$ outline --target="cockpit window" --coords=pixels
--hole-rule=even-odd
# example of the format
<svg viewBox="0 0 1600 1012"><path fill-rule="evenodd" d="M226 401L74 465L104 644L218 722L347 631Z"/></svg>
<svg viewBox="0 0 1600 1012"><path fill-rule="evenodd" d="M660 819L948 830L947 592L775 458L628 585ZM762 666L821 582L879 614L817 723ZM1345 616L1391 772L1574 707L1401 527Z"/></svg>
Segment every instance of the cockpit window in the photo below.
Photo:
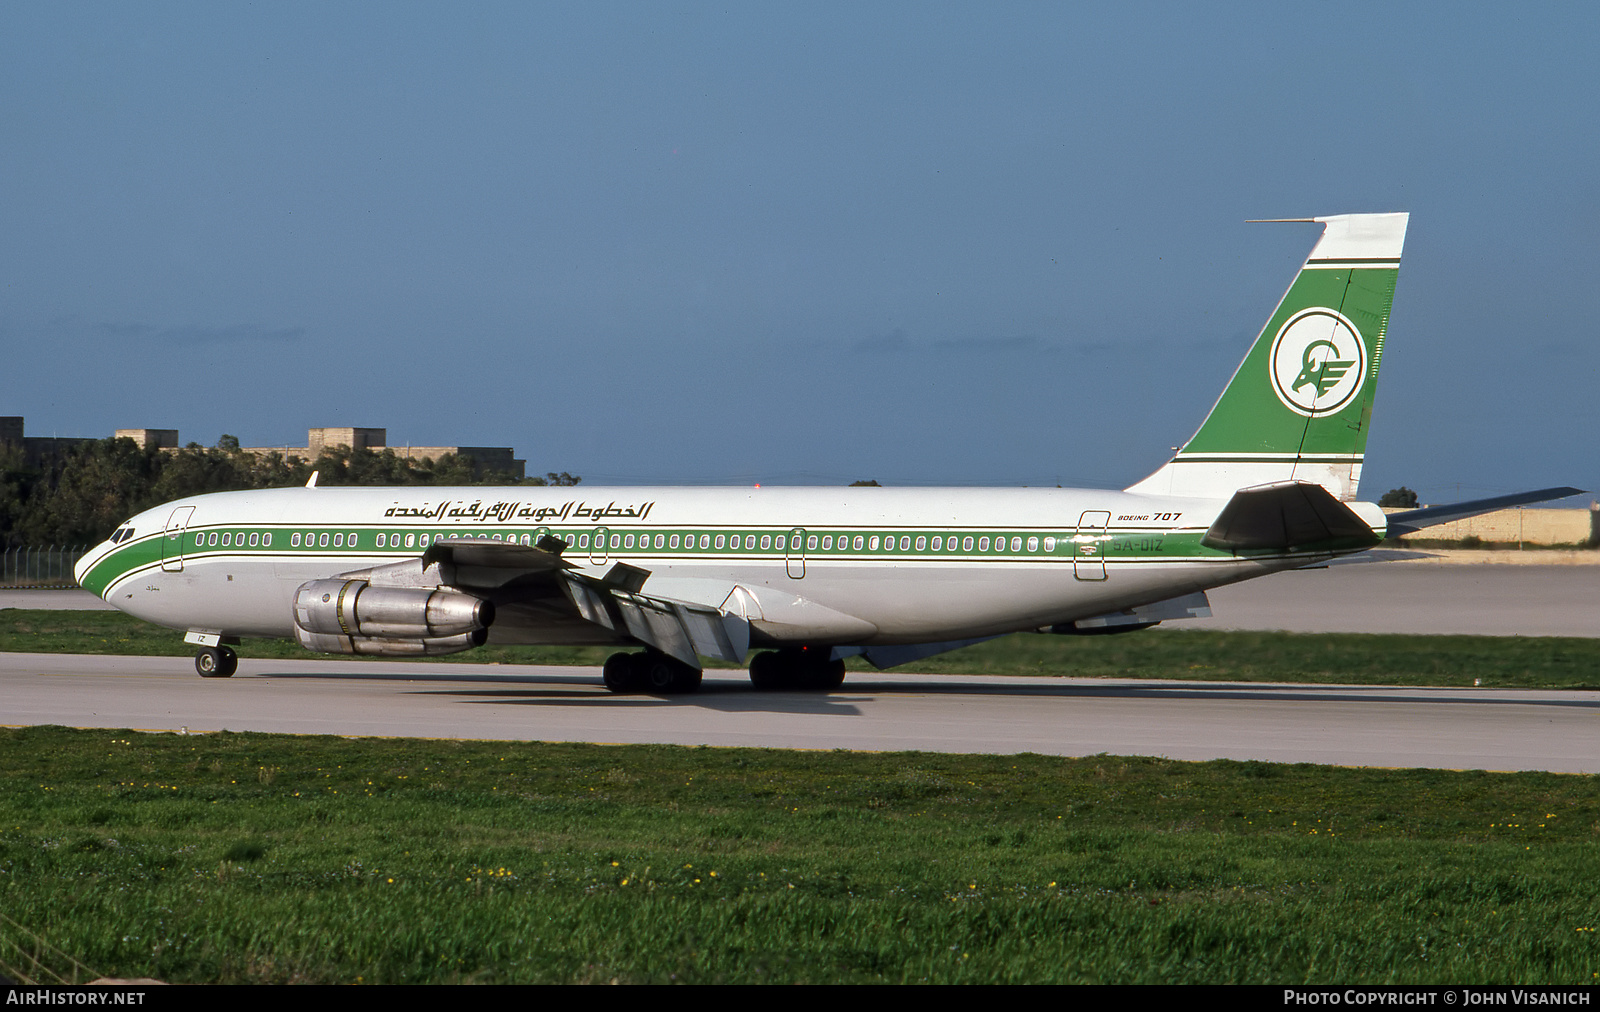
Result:
<svg viewBox="0 0 1600 1012"><path fill-rule="evenodd" d="M119 529L111 535L109 540L114 544L118 544L133 537L134 533L134 529L130 527L125 527Z"/></svg>

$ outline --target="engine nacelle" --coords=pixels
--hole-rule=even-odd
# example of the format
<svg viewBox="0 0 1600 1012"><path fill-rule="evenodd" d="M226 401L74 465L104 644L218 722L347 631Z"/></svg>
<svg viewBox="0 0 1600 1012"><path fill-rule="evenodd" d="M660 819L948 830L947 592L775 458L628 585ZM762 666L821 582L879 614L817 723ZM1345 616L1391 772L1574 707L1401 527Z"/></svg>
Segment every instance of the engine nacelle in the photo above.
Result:
<svg viewBox="0 0 1600 1012"><path fill-rule="evenodd" d="M418 588L375 587L363 580L323 580L306 583L297 590L294 603L295 636L303 647L317 652L404 656L421 656L454 653L482 645L495 615L493 603L454 591Z"/></svg>

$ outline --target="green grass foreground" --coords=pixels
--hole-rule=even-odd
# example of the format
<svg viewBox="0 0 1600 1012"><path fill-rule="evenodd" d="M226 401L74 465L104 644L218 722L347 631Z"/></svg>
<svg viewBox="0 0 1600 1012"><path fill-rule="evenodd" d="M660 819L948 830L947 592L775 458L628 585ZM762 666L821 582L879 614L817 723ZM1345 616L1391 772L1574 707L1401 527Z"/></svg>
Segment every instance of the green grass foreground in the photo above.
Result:
<svg viewBox="0 0 1600 1012"><path fill-rule="evenodd" d="M1095 677L1362 684L1550 688L1600 688L1600 638L1516 637L1193 631L1174 628L1107 636L1062 636L1018 634L915 662L905 670L941 674L1060 675ZM114 611L0 610L0 651L177 656L192 656L194 649L179 634ZM600 665L613 648L553 647L487 647L429 661L517 664ZM251 640L239 648L240 657L306 659L312 656L290 640ZM851 670L873 670L866 662L852 658ZM710 667L734 667L723 662L707 662Z"/></svg>
<svg viewBox="0 0 1600 1012"><path fill-rule="evenodd" d="M1593 777L1356 769L1099 757L1080 759L320 738L228 733L201 737L39 727L0 730L0 911L99 973L187 982L941 982L1592 983L1600 969L1600 785ZM0 955L11 963L16 930L0 926Z"/></svg>

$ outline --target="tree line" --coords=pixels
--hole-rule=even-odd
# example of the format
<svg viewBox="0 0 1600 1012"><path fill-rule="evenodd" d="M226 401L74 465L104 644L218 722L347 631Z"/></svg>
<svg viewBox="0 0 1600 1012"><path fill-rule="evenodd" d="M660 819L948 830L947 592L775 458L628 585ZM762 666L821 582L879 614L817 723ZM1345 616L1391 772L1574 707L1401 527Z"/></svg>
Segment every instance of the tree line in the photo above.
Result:
<svg viewBox="0 0 1600 1012"><path fill-rule="evenodd" d="M252 453L240 449L236 438L224 435L215 448L192 443L176 451L140 447L128 437L86 441L66 451L30 464L20 446L0 442L0 548L100 542L131 515L174 499L214 492L304 485L318 471L318 485L576 485L582 478L561 471L540 477L519 478L511 473L477 469L471 458L449 453L435 459L413 460L396 455L392 449L326 447L314 461L278 453Z"/></svg>

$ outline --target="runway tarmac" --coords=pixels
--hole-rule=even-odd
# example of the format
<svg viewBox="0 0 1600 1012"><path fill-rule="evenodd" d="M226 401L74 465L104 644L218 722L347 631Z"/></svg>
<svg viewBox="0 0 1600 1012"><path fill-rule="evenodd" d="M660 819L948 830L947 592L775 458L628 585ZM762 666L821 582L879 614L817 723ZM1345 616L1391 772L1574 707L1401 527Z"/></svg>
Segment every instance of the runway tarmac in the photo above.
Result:
<svg viewBox="0 0 1600 1012"><path fill-rule="evenodd" d="M1180 759L1229 758L1376 766L1600 771L1600 694L1495 690L1356 688L853 673L842 691L829 695L754 693L742 672L708 672L703 693L689 697L614 696L601 689L597 669L326 660L246 661L230 680L201 680L187 659L0 654L0 723L204 731L225 729L330 734L1010 753L1160 755ZM1210 592L1215 617L1172 626L1319 632L1384 632L1600 636L1600 565L1450 565L1380 563L1286 573ZM0 607L106 607L84 591L0 592Z"/></svg>
<svg viewBox="0 0 1600 1012"><path fill-rule="evenodd" d="M0 653L0 723L201 732L225 729L356 736L385 736L945 752L1150 755L1189 760L1224 758L1363 766L1600 772L1600 693L1513 690L1350 687L852 673L842 689L832 694L756 693L741 672L709 672L701 694L677 697L615 696L601 688L598 669L326 660L241 662L239 675L227 680L200 680L188 659Z"/></svg>
<svg viewBox="0 0 1600 1012"><path fill-rule="evenodd" d="M1441 565L1380 562L1336 564L1325 568L1292 571L1208 591L1214 617L1171 623L1171 627L1326 632L1600 637L1600 565Z"/></svg>

